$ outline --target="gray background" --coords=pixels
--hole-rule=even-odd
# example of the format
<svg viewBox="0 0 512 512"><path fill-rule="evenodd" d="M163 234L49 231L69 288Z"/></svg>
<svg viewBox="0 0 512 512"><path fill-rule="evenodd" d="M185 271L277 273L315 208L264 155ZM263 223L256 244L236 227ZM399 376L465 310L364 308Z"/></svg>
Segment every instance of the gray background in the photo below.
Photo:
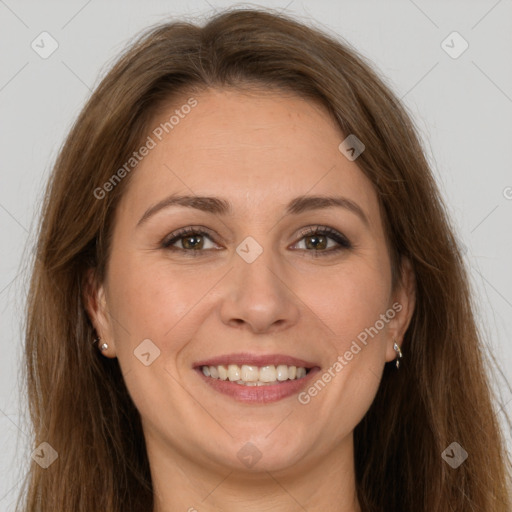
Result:
<svg viewBox="0 0 512 512"><path fill-rule="evenodd" d="M421 133L429 158L465 251L485 336L486 349L496 354L503 374L495 382L500 420L504 420L503 409L512 416L512 393L504 378L512 382L512 258L512 2L504 0L456 1L400 0L390 1L292 1L286 0L244 5L262 5L293 12L330 32L342 36L370 59L410 110ZM26 471L31 452L26 406L20 393L19 377L22 347L23 300L28 276L24 266L31 252L42 189L65 135L93 88L127 42L142 28L176 16L200 17L235 2L196 1L184 2L166 1L131 2L93 0L50 2L0 0L0 146L0 220L1 236L0 261L0 306L2 355L0 363L0 511L12 511L20 481ZM48 59L42 59L30 46L43 30L49 32L60 46ZM453 31L458 31L470 46L457 59L448 56L441 44ZM449 37L452 52L462 49L461 42ZM512 446L510 429L505 424L508 446Z"/></svg>

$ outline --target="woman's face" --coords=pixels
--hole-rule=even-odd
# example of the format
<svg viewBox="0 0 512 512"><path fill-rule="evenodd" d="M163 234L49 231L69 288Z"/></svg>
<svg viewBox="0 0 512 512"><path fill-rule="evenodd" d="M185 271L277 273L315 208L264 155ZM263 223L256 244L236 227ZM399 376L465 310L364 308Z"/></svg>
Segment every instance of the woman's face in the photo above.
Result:
<svg viewBox="0 0 512 512"><path fill-rule="evenodd" d="M351 451L352 432L374 400L385 362L394 359L393 336L400 343L412 313L411 291L401 288L392 293L390 264L376 192L362 171L338 149L345 137L324 109L299 97L272 92L244 93L218 88L175 103L154 120L144 153L117 210L107 274L91 309L97 331L110 348L103 354L119 359L128 390L142 418L148 453L210 466L244 470L299 470Z"/></svg>

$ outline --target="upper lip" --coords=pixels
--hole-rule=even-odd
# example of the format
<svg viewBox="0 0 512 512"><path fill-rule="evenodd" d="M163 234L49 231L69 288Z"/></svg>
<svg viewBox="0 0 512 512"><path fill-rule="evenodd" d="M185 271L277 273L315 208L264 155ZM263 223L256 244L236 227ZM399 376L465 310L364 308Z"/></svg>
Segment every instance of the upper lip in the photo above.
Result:
<svg viewBox="0 0 512 512"><path fill-rule="evenodd" d="M308 368L314 368L317 364L284 354L277 354L259 355L247 353L234 353L232 354L228 354L216 356L206 360L202 360L194 363L193 367L227 365L231 364L259 366L258 367L283 364L284 365Z"/></svg>

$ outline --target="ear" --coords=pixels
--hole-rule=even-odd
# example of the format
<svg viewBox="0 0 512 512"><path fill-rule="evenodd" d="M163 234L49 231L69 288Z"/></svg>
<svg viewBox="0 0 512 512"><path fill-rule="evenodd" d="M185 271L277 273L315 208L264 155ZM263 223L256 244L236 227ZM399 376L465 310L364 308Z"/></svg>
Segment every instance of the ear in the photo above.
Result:
<svg viewBox="0 0 512 512"><path fill-rule="evenodd" d="M390 321L388 325L389 339L386 354L386 361L391 361L396 358L397 354L393 348L395 339L398 345L401 345L406 332L409 326L415 308L416 298L416 279L413 267L410 261L407 257L402 257L401 266L402 271L399 282L393 295L391 308L396 314Z"/></svg>
<svg viewBox="0 0 512 512"><path fill-rule="evenodd" d="M99 345L106 343L109 347L101 353L107 357L114 358L116 354L112 326L111 317L109 313L104 284L98 283L94 269L91 268L87 270L84 280L83 293L83 301L88 315L96 331L97 335L100 339Z"/></svg>

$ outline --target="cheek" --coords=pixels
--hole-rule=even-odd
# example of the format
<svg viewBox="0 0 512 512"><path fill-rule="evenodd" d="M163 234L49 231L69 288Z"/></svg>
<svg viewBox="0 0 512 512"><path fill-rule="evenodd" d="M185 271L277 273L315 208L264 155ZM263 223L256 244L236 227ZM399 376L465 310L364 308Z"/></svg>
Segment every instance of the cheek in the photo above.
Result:
<svg viewBox="0 0 512 512"><path fill-rule="evenodd" d="M322 319L329 329L331 342L328 356L324 361L324 366L318 378L326 384L317 381L306 391L308 395L303 397L303 402L310 400L310 405L315 411L315 416L336 417L335 426L329 433L333 436L343 436L357 425L370 406L378 389L385 360L387 328L389 322L394 315L389 306L390 282L390 270L381 264L370 263L361 259L354 265L331 275L330 284L325 294L316 293L314 297L317 304L316 312L322 312Z"/></svg>
<svg viewBox="0 0 512 512"><path fill-rule="evenodd" d="M356 339L358 335L376 324L389 307L390 285L389 269L367 264L362 260L352 265L341 268L337 271L330 270L323 283L315 282L320 285L310 288L308 304L313 311L319 316L337 345L337 352L341 353L347 350L352 340ZM377 326L379 331L385 331L387 323L382 326L380 321Z"/></svg>
<svg viewBox="0 0 512 512"><path fill-rule="evenodd" d="M214 284L213 278L204 277L200 280L179 269L173 269L154 258L134 257L113 253L109 283L116 352L129 393L141 414L148 418L158 418L169 404L170 395L174 404L187 403L187 395L177 381L181 372L178 363L184 348L197 336L196 331L201 324L200 313L201 297L205 296ZM149 352L149 363L146 367L142 355Z"/></svg>
<svg viewBox="0 0 512 512"><path fill-rule="evenodd" d="M176 351L180 350L179 339L187 339L183 334L183 329L187 324L187 319L192 317L194 305L207 294L212 285L209 278L204 275L199 279L179 268L172 269L156 259L140 256L135 258L128 255L112 254L109 278L110 301L117 346L121 355L124 351L133 350L141 341L148 338L152 340L162 352Z"/></svg>

